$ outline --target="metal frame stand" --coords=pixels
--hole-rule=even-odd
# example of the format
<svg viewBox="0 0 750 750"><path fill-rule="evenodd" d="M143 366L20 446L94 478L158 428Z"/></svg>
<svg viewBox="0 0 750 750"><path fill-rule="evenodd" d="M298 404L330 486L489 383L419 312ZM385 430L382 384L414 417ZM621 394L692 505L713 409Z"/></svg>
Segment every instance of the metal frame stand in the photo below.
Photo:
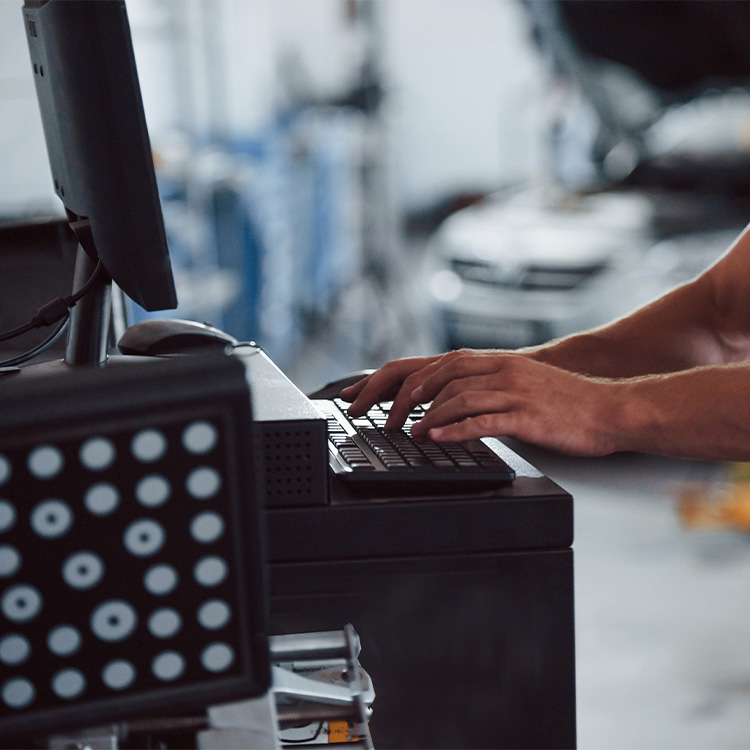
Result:
<svg viewBox="0 0 750 750"><path fill-rule="evenodd" d="M50 737L47 744L48 750L118 750L129 747L132 739L155 735L161 738L161 747L171 747L168 735L183 736L193 733L197 750L284 750L322 744L346 743L347 748L373 749L368 723L374 698L372 682L357 660L360 650L359 636L350 624L340 631L274 636L269 639L272 668L272 687L266 694L258 698L210 707L204 715L149 719L119 723Z"/></svg>

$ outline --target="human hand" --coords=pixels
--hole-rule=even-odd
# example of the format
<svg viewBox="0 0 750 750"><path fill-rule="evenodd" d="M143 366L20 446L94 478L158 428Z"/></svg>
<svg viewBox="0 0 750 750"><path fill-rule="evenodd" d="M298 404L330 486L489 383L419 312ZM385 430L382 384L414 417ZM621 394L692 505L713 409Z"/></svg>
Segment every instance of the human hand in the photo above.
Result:
<svg viewBox="0 0 750 750"><path fill-rule="evenodd" d="M353 399L351 413L362 413L377 400L393 397L394 403L388 427L399 427L415 404L432 402L424 418L411 428L413 437L442 441L457 441L486 436L507 436L566 453L577 455L603 455L617 450L616 413L621 401L622 385L617 381L591 378L568 372L521 355L506 352L462 350L437 357L400 360L388 364L344 393Z"/></svg>
<svg viewBox="0 0 750 750"><path fill-rule="evenodd" d="M352 403L348 410L350 415L355 417L363 415L376 403L386 400L394 400L387 426L388 430L401 427L416 403L410 399L411 392L420 385L445 361L459 355L459 351L444 354L395 360L389 362L378 370L349 387L342 389L340 397ZM478 351L471 351L477 356L483 353ZM464 353L470 350L460 350Z"/></svg>

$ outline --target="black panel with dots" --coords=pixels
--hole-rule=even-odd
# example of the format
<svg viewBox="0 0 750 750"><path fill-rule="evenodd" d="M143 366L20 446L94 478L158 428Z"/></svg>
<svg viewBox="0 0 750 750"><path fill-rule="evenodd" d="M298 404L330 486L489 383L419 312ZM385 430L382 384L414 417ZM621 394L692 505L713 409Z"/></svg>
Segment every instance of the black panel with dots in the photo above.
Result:
<svg viewBox="0 0 750 750"><path fill-rule="evenodd" d="M281 428L277 429L270 428L266 430L263 448L266 492L270 502L281 504L285 501L294 504L307 504L307 498L313 496L317 489L314 473L317 458L315 436L310 430Z"/></svg>
<svg viewBox="0 0 750 750"><path fill-rule="evenodd" d="M305 426L304 422L291 426L271 422L263 424L258 442L262 444L263 470L265 481L265 495L269 506L301 506L316 505L327 501L327 479L328 461L326 443L327 436L325 422L321 419L319 424Z"/></svg>
<svg viewBox="0 0 750 750"><path fill-rule="evenodd" d="M249 420L248 390L233 367L224 374L238 386L234 402L226 393L212 402L203 395L189 403L152 405L150 395L140 415L137 398L119 415L110 408L85 424L54 425L38 426L21 441L0 441L0 735L88 722L205 705L215 691L216 699L262 692L267 684L267 655L263 652L260 553L257 520L246 512L259 504L251 469L250 429L240 426L242 414ZM174 366L190 379L200 375L183 364ZM81 718L70 711L79 706Z"/></svg>

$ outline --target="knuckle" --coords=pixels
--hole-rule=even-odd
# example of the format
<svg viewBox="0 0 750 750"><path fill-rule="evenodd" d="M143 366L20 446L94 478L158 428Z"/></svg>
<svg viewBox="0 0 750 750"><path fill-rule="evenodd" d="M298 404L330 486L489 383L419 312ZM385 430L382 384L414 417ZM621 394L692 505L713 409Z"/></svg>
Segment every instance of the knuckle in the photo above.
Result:
<svg viewBox="0 0 750 750"><path fill-rule="evenodd" d="M460 349L449 352L444 355L443 359L445 363L451 363L464 358L469 354L469 350L465 349Z"/></svg>
<svg viewBox="0 0 750 750"><path fill-rule="evenodd" d="M466 370L467 363L471 362L469 350L462 349L451 352L441 363L441 370L445 378L450 380Z"/></svg>
<svg viewBox="0 0 750 750"><path fill-rule="evenodd" d="M521 358L512 356L506 359L503 363L503 367L500 371L500 375L504 384L510 387L516 387L524 380L523 368Z"/></svg>
<svg viewBox="0 0 750 750"><path fill-rule="evenodd" d="M509 390L515 391L522 382L522 378L518 372L514 370L509 370L503 374L503 384L506 389Z"/></svg>
<svg viewBox="0 0 750 750"><path fill-rule="evenodd" d="M401 362L397 360L391 361L382 366L379 371L382 375L390 376L399 372L402 366Z"/></svg>
<svg viewBox="0 0 750 750"><path fill-rule="evenodd" d="M495 421L493 416L489 414L482 414L475 418L474 423L484 435L490 435L494 430Z"/></svg>
<svg viewBox="0 0 750 750"><path fill-rule="evenodd" d="M455 397L459 406L464 409L468 409L472 406L473 402L472 394L466 391L462 391Z"/></svg>
<svg viewBox="0 0 750 750"><path fill-rule="evenodd" d="M519 412L514 410L515 411L506 412L503 416L503 423L505 427L504 433L511 435L517 435L519 428L520 421L519 416Z"/></svg>
<svg viewBox="0 0 750 750"><path fill-rule="evenodd" d="M442 400L448 400L460 395L460 391L458 382L454 380L450 380L445 384L441 390L440 396Z"/></svg>
<svg viewBox="0 0 750 750"><path fill-rule="evenodd" d="M418 371L410 374L403 380L403 389L409 389L409 392L415 388L419 383L423 377L422 371Z"/></svg>

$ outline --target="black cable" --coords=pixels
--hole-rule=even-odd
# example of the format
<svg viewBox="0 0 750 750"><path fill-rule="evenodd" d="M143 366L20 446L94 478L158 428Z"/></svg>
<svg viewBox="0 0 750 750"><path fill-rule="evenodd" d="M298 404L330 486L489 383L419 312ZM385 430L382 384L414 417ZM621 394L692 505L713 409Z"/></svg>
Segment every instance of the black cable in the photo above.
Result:
<svg viewBox="0 0 750 750"><path fill-rule="evenodd" d="M86 295L95 284L102 273L104 269L101 260L98 260L97 265L88 281L81 287L82 288L65 299L67 300L72 300L70 307L74 306L82 297Z"/></svg>
<svg viewBox="0 0 750 750"><path fill-rule="evenodd" d="M324 725L324 721L319 721L317 729L312 737L308 738L300 739L286 739L280 740L285 744L289 745L296 744L302 744L311 743L315 741L320 735Z"/></svg>
<svg viewBox="0 0 750 750"><path fill-rule="evenodd" d="M57 298L41 307L33 318L15 329L0 333L0 342L14 338L34 329L49 326L63 319L67 319L70 310L82 297L86 295L99 279L103 271L103 264L99 260L92 275L80 289L69 296Z"/></svg>
<svg viewBox="0 0 750 750"><path fill-rule="evenodd" d="M30 350L13 358L4 361L0 361L0 368L7 367L13 367L21 364L37 356L51 346L60 336L66 327L69 321L69 317L66 317L54 331L42 342Z"/></svg>
<svg viewBox="0 0 750 750"><path fill-rule="evenodd" d="M0 342L8 340L16 337L33 329L35 327L30 321L15 329L10 330L0 334Z"/></svg>

